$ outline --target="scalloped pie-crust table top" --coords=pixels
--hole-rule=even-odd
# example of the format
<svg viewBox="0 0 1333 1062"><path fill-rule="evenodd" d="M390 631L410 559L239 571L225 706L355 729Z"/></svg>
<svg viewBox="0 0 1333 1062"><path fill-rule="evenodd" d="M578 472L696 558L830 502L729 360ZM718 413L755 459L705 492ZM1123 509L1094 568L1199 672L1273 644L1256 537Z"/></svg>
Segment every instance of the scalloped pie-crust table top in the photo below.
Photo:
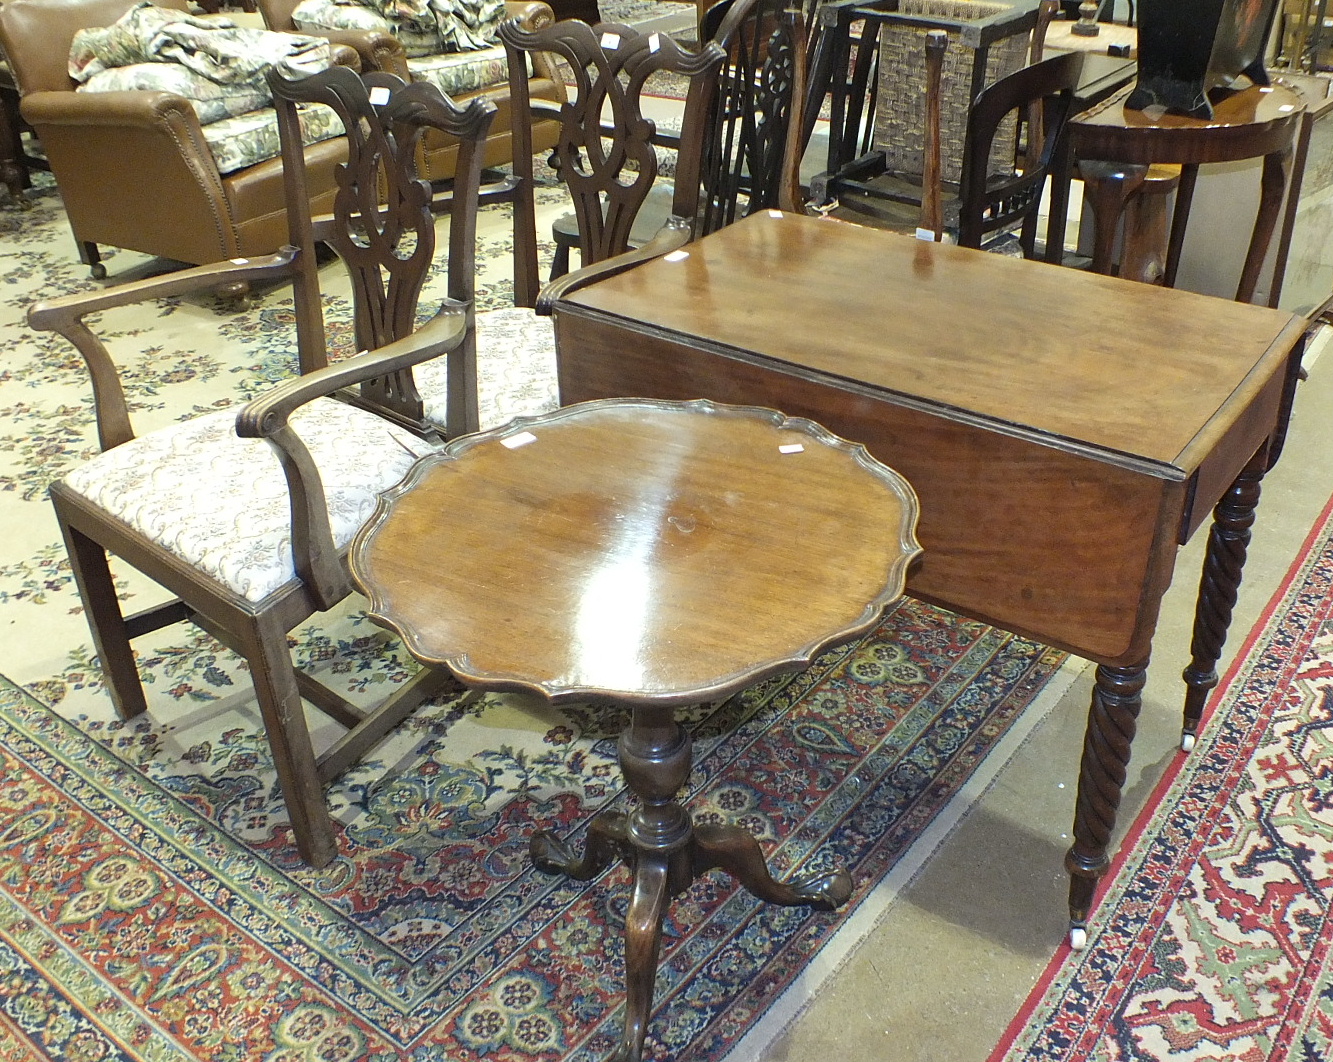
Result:
<svg viewBox="0 0 1333 1062"><path fill-rule="evenodd" d="M610 399L579 404L455 441L417 463L402 484L387 493L351 548L351 566L377 620L399 632L415 657L479 688L529 691L547 698L630 705L632 721L619 740L620 767L638 803L630 813L602 813L591 823L581 855L547 833L534 836L531 850L537 867L587 880L621 857L634 873L626 926L627 1007L618 1060L641 1058L667 901L707 869L724 868L761 900L836 908L851 894L845 870L817 869L775 881L754 838L738 826L695 825L676 797L691 771L690 740L675 720L675 707L729 696L770 673L807 666L819 652L868 631L902 591L908 567L917 554L915 494L899 474L814 423L765 409L643 399Z"/></svg>

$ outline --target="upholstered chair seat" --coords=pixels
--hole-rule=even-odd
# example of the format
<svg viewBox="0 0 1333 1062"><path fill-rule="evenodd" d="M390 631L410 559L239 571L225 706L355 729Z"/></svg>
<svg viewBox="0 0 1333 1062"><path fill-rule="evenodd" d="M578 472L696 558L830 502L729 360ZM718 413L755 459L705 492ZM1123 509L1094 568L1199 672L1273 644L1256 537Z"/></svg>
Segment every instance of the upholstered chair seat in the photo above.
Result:
<svg viewBox="0 0 1333 1062"><path fill-rule="evenodd" d="M296 580L291 543L290 489L273 448L264 439L242 439L236 435L236 409L225 409L151 432L100 454L65 477L64 486L141 536L250 603L257 603ZM332 399L319 399L295 413L291 423L310 451L323 483L334 547L342 551L373 510L379 493L398 483L427 443L373 414Z"/></svg>
<svg viewBox="0 0 1333 1062"><path fill-rule="evenodd" d="M533 415L555 409L559 404L556 382L556 351L552 318L537 315L527 307L508 307L478 314L476 318L476 338L481 427L486 428L500 425L516 416ZM414 377L423 403L425 419L445 432L447 425L446 359L440 358L415 366Z"/></svg>

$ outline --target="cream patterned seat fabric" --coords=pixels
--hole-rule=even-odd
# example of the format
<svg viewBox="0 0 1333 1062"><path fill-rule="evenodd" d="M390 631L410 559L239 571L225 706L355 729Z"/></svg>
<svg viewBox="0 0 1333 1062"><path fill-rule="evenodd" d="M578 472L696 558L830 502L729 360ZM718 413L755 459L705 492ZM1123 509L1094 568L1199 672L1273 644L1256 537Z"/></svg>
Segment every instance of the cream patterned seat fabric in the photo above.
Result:
<svg viewBox="0 0 1333 1062"><path fill-rule="evenodd" d="M273 448L263 439L240 439L235 432L237 409L223 410L144 435L100 454L66 477L67 486L194 568L250 602L259 602L296 578L291 548L291 516L288 484ZM313 402L294 413L291 424L309 449L322 478L335 546L342 550L373 512L378 494L399 482L419 455L429 451L429 444L379 417L327 397Z"/></svg>
<svg viewBox="0 0 1333 1062"><path fill-rule="evenodd" d="M498 426L518 416L534 415L558 408L556 353L552 320L524 307L510 307L481 313L476 316L476 333L480 416L482 429ZM416 385L423 402L425 419L443 429L446 422L446 359L440 358L417 365L413 370Z"/></svg>

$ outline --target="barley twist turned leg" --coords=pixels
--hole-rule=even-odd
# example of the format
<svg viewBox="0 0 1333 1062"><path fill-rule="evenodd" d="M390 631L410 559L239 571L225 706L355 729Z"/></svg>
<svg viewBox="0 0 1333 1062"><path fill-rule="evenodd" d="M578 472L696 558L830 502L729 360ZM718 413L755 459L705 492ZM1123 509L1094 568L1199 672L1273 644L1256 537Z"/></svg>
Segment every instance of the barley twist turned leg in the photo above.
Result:
<svg viewBox="0 0 1333 1062"><path fill-rule="evenodd" d="M1249 463L1215 508L1202 573L1191 646L1192 661L1182 674L1187 686L1183 719L1182 747L1186 752L1193 748L1207 695L1219 683L1216 666L1226 639L1241 580L1267 460L1266 450L1261 450Z"/></svg>
<svg viewBox="0 0 1333 1062"><path fill-rule="evenodd" d="M1069 894L1071 946L1079 949L1086 940L1086 924L1096 886L1109 864L1108 852L1126 776L1141 703L1147 665L1147 660L1130 667L1098 666L1081 761L1074 827L1074 842L1066 855L1065 866L1071 877Z"/></svg>

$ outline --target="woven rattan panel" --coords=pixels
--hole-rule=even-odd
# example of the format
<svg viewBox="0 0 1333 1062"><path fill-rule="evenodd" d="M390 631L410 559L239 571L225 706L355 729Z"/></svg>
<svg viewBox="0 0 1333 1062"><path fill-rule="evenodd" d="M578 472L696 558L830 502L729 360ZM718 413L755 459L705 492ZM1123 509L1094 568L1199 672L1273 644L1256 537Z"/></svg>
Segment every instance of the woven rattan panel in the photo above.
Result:
<svg viewBox="0 0 1333 1062"><path fill-rule="evenodd" d="M925 102L925 40L928 29L939 27L887 23L880 27L879 83L875 115L875 148L884 152L888 171L919 176L923 169ZM977 50L963 43L959 32L948 30L949 42L945 53L941 86L941 178L950 184L959 181L968 111L976 92L1025 64L1030 37L1026 31L994 41L986 51L984 78L973 84ZM965 22L991 18L1010 10L1009 5L971 0L899 0L899 15L919 15ZM1016 143L1016 123L1012 116L999 129L991 152L991 173L1012 172Z"/></svg>

